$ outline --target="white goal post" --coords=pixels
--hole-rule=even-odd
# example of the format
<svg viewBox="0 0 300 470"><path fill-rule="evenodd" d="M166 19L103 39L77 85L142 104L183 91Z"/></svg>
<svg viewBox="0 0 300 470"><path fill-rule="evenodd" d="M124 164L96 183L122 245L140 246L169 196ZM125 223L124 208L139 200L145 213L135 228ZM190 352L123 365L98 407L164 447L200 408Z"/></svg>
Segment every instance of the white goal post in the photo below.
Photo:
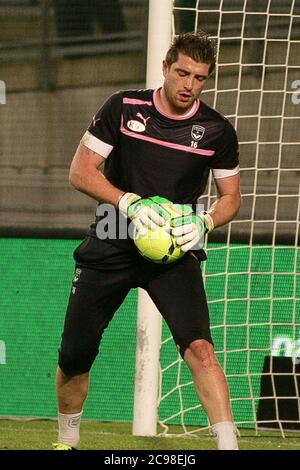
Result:
<svg viewBox="0 0 300 470"><path fill-rule="evenodd" d="M161 331L162 321L161 316L154 304L144 289L139 289L138 296L137 333L134 403L133 434L139 436L154 436L157 432L157 407L159 380L159 357L161 342ZM162 63L171 40L172 34L172 16L173 0L150 0L149 5L148 37L147 58L147 67L146 84L147 88L154 88L162 85Z"/></svg>

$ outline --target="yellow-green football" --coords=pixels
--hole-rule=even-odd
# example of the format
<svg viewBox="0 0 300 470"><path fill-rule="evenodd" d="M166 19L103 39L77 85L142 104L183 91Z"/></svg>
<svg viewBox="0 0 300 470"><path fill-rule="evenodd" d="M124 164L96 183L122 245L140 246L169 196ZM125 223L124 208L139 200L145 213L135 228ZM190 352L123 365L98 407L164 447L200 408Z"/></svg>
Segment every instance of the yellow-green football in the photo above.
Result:
<svg viewBox="0 0 300 470"><path fill-rule="evenodd" d="M174 210L173 206L171 202L161 203L159 204L169 213L169 217L163 226L159 226L154 230L146 228L144 233L142 235L135 232L134 241L136 246L140 254L146 259L155 263L164 264L171 263L181 258L184 254L176 243L175 238L172 236L171 231L170 223L173 218L182 216L182 212L178 210Z"/></svg>

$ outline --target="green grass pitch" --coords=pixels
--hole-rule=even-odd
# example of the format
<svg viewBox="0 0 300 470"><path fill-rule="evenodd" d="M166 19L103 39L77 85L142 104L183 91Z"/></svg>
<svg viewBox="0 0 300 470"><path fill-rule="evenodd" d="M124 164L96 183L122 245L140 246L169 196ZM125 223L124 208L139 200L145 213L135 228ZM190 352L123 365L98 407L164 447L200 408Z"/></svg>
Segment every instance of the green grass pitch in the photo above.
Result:
<svg viewBox="0 0 300 470"><path fill-rule="evenodd" d="M83 421L81 427L81 438L80 449L85 450L206 450L215 450L215 443L213 437L205 430L193 437L136 437L131 435L131 423L99 422ZM0 450L46 450L51 449L51 443L57 441L57 422L53 420L14 420L0 419ZM253 430L241 430L239 442L240 450L300 450L300 433L286 433L286 437L282 438L280 433L272 431L262 431L257 437Z"/></svg>

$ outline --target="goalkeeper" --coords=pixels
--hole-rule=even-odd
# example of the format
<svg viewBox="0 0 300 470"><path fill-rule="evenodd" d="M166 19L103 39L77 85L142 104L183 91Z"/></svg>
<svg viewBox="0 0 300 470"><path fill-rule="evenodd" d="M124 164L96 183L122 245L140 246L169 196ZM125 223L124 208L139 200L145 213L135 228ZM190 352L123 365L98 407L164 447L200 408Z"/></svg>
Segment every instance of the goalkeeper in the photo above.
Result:
<svg viewBox="0 0 300 470"><path fill-rule="evenodd" d="M84 402L88 392L89 372L98 353L102 334L131 288L141 287L147 291L169 326L175 342L191 372L197 394L211 423L218 449L237 449L236 431L232 420L227 382L215 355L210 331L208 307L199 264L207 258L202 248L205 234L235 218L240 206L238 143L236 133L230 122L200 99L201 92L215 65L216 50L214 42L204 32L183 34L175 37L162 64L164 79L162 87L157 89L121 91L111 95L95 115L76 152L70 168L70 183L78 190L92 197L99 202L96 220L90 227L86 237L74 252L75 270L59 351L57 383L59 434L55 449L69 450L78 446L80 421ZM217 199L207 212L182 218L182 223L173 227L173 234L185 254L179 261L166 265L157 265L141 257L130 236L124 237L119 228L125 220L134 224L138 230L163 224L165 220L157 198L150 205L149 198L156 195L171 200L174 204L189 205L196 209L197 200L204 192L210 171L213 175L218 193ZM104 208L113 207L116 212L107 225L114 224L114 230L103 234ZM98 168L105 161L104 175Z"/></svg>

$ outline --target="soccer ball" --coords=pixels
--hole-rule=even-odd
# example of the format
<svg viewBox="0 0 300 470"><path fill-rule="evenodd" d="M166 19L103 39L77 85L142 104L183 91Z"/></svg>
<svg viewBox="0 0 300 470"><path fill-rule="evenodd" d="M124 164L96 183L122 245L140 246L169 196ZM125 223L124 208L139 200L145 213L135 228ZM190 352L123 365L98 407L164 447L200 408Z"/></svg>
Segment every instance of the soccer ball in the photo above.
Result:
<svg viewBox="0 0 300 470"><path fill-rule="evenodd" d="M135 232L134 237L134 242L140 254L146 259L155 263L164 264L171 263L181 258L184 254L176 243L175 239L171 233L170 221L174 218L182 216L182 212L173 208L172 203L162 203L163 208L169 213L169 218L163 226L159 226L154 230L145 227L145 232L142 234Z"/></svg>

